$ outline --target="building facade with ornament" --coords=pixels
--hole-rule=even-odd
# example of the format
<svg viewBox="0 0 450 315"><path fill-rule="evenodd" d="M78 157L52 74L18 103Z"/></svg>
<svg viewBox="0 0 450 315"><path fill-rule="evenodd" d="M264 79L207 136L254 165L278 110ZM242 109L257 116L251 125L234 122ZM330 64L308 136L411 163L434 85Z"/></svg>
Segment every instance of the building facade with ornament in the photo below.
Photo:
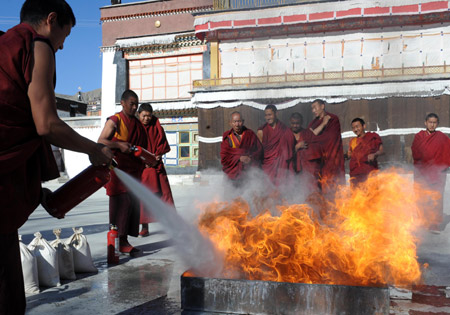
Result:
<svg viewBox="0 0 450 315"><path fill-rule="evenodd" d="M432 111L440 116L440 131L450 134L450 67L450 1L423 0L335 1L256 0L214 0L214 11L195 13L195 33L198 39L206 42L210 49L209 60L204 60L204 68L209 66L208 76L194 82L192 105L198 108L200 149L199 168L220 167L220 145L222 133L229 128L229 114L237 109L243 114L246 126L256 131L264 122L263 110L267 104L277 105L280 119L287 124L292 112L300 112L304 118L303 128L313 119L310 107L312 100L319 98L327 101L326 110L339 116L345 148L353 135L350 123L355 116L366 120L367 130L378 132L382 138L386 154L380 161L385 165L411 163L411 144L415 133L424 129L424 117Z"/></svg>
<svg viewBox="0 0 450 315"><path fill-rule="evenodd" d="M193 82L210 76L204 74L208 51L207 43L195 36L194 27L194 13L207 12L213 9L212 0L194 0L190 1L176 0L152 0L101 7L103 72L102 77L102 126L108 117L121 110L120 97L124 90L131 89L137 93L140 103L148 102L152 104L155 115L160 119L172 150L164 156L164 163L169 166L187 167L193 170L197 168L199 152L198 143L198 117L196 107L190 102Z"/></svg>

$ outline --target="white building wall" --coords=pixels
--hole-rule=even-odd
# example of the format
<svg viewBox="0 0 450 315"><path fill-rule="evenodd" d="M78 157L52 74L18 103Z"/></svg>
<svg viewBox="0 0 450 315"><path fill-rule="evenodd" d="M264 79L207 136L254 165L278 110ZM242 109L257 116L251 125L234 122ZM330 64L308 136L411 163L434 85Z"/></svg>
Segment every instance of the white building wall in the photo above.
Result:
<svg viewBox="0 0 450 315"><path fill-rule="evenodd" d="M114 63L114 57L115 53L112 49L111 51L103 51L102 88L102 98L101 102L102 106L101 126L104 126L107 118L115 113L116 111L115 97L116 93L116 79L117 67Z"/></svg>
<svg viewBox="0 0 450 315"><path fill-rule="evenodd" d="M450 64L450 48L446 44L450 39L450 26L421 28L413 30L404 30L349 33L326 36L274 38L260 40L220 42L221 62L221 77L238 77L276 75L298 73L313 73L356 70L369 69L412 67L431 66Z"/></svg>

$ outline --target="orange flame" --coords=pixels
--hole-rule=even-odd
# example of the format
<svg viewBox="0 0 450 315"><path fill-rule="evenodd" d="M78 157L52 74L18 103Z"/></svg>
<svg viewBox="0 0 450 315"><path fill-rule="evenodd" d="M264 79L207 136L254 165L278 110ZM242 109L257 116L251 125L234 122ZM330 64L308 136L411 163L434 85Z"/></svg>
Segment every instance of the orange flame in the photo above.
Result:
<svg viewBox="0 0 450 315"><path fill-rule="evenodd" d="M419 200L423 195L432 193L422 189L419 194L415 191L411 180L392 170L372 176L358 188L340 187L333 204L318 198L308 198L311 205L299 204L278 206L279 216L272 216L267 209L255 217L251 217L249 204L242 199L237 199L232 202L212 203L207 206L199 222L199 229L212 240L218 250L225 255L223 277L288 282L375 286L390 284L406 287L420 282L421 275L420 266L417 260L416 247L418 240L413 233L424 224L423 214L417 205Z"/></svg>

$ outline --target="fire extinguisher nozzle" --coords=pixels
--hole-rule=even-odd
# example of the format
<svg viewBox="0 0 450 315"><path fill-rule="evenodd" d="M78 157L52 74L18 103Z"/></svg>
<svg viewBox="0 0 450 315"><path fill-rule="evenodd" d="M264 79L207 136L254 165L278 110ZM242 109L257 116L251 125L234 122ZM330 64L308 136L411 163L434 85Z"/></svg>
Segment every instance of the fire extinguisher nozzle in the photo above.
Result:
<svg viewBox="0 0 450 315"><path fill-rule="evenodd" d="M118 165L117 161L114 159L112 159L110 167L112 170L112 168L116 168Z"/></svg>

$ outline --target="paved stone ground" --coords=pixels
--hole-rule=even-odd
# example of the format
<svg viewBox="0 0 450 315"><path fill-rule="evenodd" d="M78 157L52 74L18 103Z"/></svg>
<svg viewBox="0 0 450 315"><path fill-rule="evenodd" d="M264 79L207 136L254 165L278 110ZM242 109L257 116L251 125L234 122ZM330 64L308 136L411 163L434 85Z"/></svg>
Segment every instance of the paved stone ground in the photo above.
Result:
<svg viewBox="0 0 450 315"><path fill-rule="evenodd" d="M71 237L72 233L71 227L82 227L89 242L94 262L99 270L98 274L77 274L77 281L63 281L61 286L53 288L41 288L41 294L27 296L27 314L181 314L180 301L180 276L187 268L160 224L154 223L150 224L150 236L145 238L130 238L130 243L144 251L142 257L130 259L127 255L120 256L120 265L109 267L106 263L106 235L108 228L108 200L103 188L73 210L61 221L49 216L43 208L38 208L23 227L19 231L25 244L31 241L35 232L40 231L49 242L55 238L52 232L53 228L62 228L61 238ZM446 299L446 287L450 285L450 226L439 235L426 232L421 236L422 240L418 252L420 262L427 262L431 266L424 272L425 286L413 288L412 300L391 300L391 314L450 314L450 299ZM192 178L178 178L172 188L178 213L189 220L193 215L193 197L202 195L210 200L214 196L207 189L207 182L192 183ZM54 191L60 184L54 182L45 185ZM209 182L219 185L220 177L216 177ZM449 198L446 198L446 213L450 212ZM450 188L447 184L447 196Z"/></svg>

